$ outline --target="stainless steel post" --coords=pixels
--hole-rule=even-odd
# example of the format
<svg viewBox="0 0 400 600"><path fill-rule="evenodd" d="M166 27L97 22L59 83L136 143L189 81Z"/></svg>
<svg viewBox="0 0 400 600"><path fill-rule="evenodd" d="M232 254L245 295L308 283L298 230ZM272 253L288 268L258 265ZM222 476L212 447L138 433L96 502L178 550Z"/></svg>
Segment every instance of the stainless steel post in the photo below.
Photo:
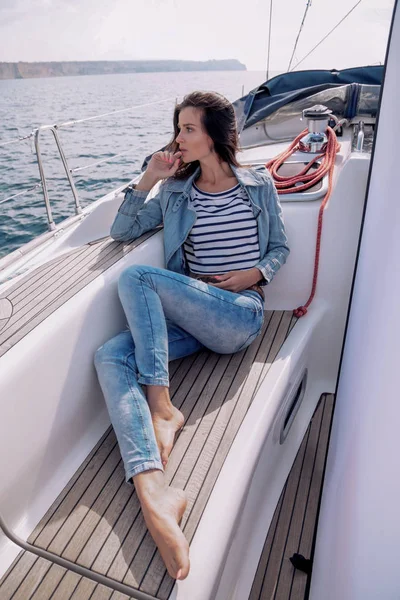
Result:
<svg viewBox="0 0 400 600"><path fill-rule="evenodd" d="M48 221L48 226L50 231L55 230L55 225L52 214L46 180L44 172L39 140L41 132L44 130L50 130L54 137L64 168L67 177L69 182L74 199L75 205L75 212L77 215L82 214L82 209L80 205L79 198L61 143L57 131L57 126L44 126L35 130L34 141L35 139L35 146L39 170L43 191Z"/></svg>
<svg viewBox="0 0 400 600"><path fill-rule="evenodd" d="M48 227L50 231L56 230L55 224L52 215L46 180L44 172L41 154L39 140L41 128L35 130L34 138L35 148L37 157L39 172L41 180L46 210L48 222Z"/></svg>

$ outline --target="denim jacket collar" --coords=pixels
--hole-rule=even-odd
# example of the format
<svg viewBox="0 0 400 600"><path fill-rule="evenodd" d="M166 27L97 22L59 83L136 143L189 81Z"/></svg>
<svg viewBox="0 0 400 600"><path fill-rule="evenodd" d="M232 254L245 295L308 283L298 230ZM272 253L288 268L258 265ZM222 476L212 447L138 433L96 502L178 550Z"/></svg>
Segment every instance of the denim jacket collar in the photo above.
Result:
<svg viewBox="0 0 400 600"><path fill-rule="evenodd" d="M262 175L251 169L243 167L237 167L231 164L230 166L240 184L244 186L258 186L266 183ZM188 193L194 181L200 173L200 167L199 165L192 175L187 179L179 179L169 178L164 185L164 189L167 191L171 191L184 192Z"/></svg>

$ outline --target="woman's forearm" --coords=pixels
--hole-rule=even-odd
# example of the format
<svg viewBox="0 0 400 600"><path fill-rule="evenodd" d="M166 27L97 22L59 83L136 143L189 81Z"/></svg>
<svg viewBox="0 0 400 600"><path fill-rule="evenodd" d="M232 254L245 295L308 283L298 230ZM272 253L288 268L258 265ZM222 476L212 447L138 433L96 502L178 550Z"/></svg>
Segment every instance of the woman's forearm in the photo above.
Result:
<svg viewBox="0 0 400 600"><path fill-rule="evenodd" d="M160 179L150 174L146 171L142 177L139 182L135 187L138 191L150 191L154 185L160 181Z"/></svg>

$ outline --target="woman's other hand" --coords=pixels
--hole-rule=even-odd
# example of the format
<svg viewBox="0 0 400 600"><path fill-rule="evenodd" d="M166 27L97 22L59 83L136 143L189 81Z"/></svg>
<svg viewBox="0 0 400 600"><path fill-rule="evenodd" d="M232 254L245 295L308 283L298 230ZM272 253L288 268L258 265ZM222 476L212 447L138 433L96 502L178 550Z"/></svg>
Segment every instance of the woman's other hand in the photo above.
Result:
<svg viewBox="0 0 400 600"><path fill-rule="evenodd" d="M146 170L146 172L154 178L160 180L172 176L178 170L182 153L178 151L174 153L166 151L161 151L153 154Z"/></svg>
<svg viewBox="0 0 400 600"><path fill-rule="evenodd" d="M161 151L153 154L145 172L136 187L137 190L142 191L148 191L161 180L174 175L179 167L180 163L181 152L172 153L165 151Z"/></svg>
<svg viewBox="0 0 400 600"><path fill-rule="evenodd" d="M219 283L210 284L219 288L234 292L239 292L244 290L259 282L263 277L263 276L258 268L254 267L246 270L239 270L231 271L225 274L218 276Z"/></svg>

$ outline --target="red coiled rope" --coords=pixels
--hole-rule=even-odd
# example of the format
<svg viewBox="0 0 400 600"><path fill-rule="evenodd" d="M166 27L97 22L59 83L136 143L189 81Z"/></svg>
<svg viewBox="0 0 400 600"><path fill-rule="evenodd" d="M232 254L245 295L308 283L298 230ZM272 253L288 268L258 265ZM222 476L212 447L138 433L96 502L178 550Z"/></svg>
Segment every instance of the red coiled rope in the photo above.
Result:
<svg viewBox="0 0 400 600"><path fill-rule="evenodd" d="M318 275L321 239L323 219L323 213L332 191L333 187L333 176L336 153L340 150L340 145L332 128L328 127L327 132L328 142L325 151L312 159L300 173L295 176L285 177L278 174L277 171L282 164L295 152L299 149L299 142L308 132L308 128L299 134L287 149L266 164L266 168L270 171L279 194L286 194L306 190L314 185L329 172L329 183L327 193L321 204L319 211L313 280L311 292L309 298L304 306L299 307L293 311L294 316L299 318L305 315L315 295ZM318 160L322 160L320 166L311 173L307 173L313 164Z"/></svg>

